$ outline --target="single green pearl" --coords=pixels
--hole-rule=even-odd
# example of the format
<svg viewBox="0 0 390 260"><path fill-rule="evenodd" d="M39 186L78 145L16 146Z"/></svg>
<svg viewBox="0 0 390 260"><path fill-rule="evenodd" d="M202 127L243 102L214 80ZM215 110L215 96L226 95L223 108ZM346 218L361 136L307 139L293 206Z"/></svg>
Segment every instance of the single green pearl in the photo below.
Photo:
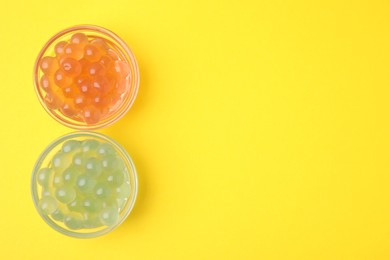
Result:
<svg viewBox="0 0 390 260"><path fill-rule="evenodd" d="M64 219L64 224L70 229L74 230L81 229L83 226L83 218L81 214L79 213L71 213L67 215L66 215Z"/></svg>
<svg viewBox="0 0 390 260"><path fill-rule="evenodd" d="M65 153L68 153L72 151L75 152L73 151L79 150L77 149L81 147L81 142L76 140L69 140L65 142L64 143L62 147L62 151Z"/></svg>
<svg viewBox="0 0 390 260"><path fill-rule="evenodd" d="M46 186L45 187L49 184L50 178L53 173L52 169L50 168L41 168L38 173L37 178L38 183L42 186Z"/></svg>
<svg viewBox="0 0 390 260"><path fill-rule="evenodd" d="M88 173L92 174L96 176L100 175L102 171L102 167L101 163L97 158L93 157L92 158L88 158L88 159L85 166L87 173Z"/></svg>
<svg viewBox="0 0 390 260"><path fill-rule="evenodd" d="M93 190L97 182L96 178L95 177L88 174L82 174L77 177L76 185L79 190L85 194Z"/></svg>
<svg viewBox="0 0 390 260"><path fill-rule="evenodd" d="M102 208L112 207L117 209L119 208L118 205L117 200L114 198L108 198L104 200L103 200L102 204Z"/></svg>
<svg viewBox="0 0 390 260"><path fill-rule="evenodd" d="M84 217L83 227L86 228L90 229L91 228L96 228L102 226L101 219L100 221L99 214L95 213L86 213L85 212Z"/></svg>
<svg viewBox="0 0 390 260"><path fill-rule="evenodd" d="M106 143L101 143L98 148L97 150L99 155L103 156L112 154L116 154L116 152L114 148L110 144Z"/></svg>
<svg viewBox="0 0 390 260"><path fill-rule="evenodd" d="M92 198L85 198L83 202L84 209L88 211L89 212L98 212L102 207L102 202L96 199Z"/></svg>
<svg viewBox="0 0 390 260"><path fill-rule="evenodd" d="M119 217L119 213L117 209L113 207L109 207L102 209L102 211L100 213L100 219L103 224L107 226L110 226L115 225L118 221Z"/></svg>
<svg viewBox="0 0 390 260"><path fill-rule="evenodd" d="M85 166L87 159L86 154L83 152L79 152L77 153L73 156L73 160L72 160L74 165L79 166Z"/></svg>
<svg viewBox="0 0 390 260"><path fill-rule="evenodd" d="M122 210L124 207L127 201L127 198L118 198L117 201L117 203L119 210Z"/></svg>
<svg viewBox="0 0 390 260"><path fill-rule="evenodd" d="M43 214L48 215L52 214L57 208L57 203L55 199L53 197L49 196L44 196L46 197L42 197L39 201L38 206L40 210Z"/></svg>
<svg viewBox="0 0 390 260"><path fill-rule="evenodd" d="M68 203L72 201L76 198L76 193L75 189L70 186L66 185L61 187L56 190L56 197L60 202L64 203Z"/></svg>
<svg viewBox="0 0 390 260"><path fill-rule="evenodd" d="M82 151L84 152L93 151L91 150L96 150L98 147L100 143L96 140L92 139L88 139L83 141L81 147L82 147Z"/></svg>
<svg viewBox="0 0 390 260"><path fill-rule="evenodd" d="M123 199L127 199L130 195L130 187L129 183L126 182L124 183L120 186L115 189L116 193L116 197L120 199L123 198Z"/></svg>
<svg viewBox="0 0 390 260"><path fill-rule="evenodd" d="M51 196L51 193L49 188L47 187L43 187L41 191L41 197L50 196Z"/></svg>
<svg viewBox="0 0 390 260"><path fill-rule="evenodd" d="M125 179L124 174L124 172L120 170L112 172L109 172L104 175L104 179L106 183L111 185L115 187L119 186L123 183Z"/></svg>
<svg viewBox="0 0 390 260"><path fill-rule="evenodd" d="M113 189L106 184L100 183L96 185L94 189L94 194L97 198L101 199L110 197L113 193Z"/></svg>
<svg viewBox="0 0 390 260"><path fill-rule="evenodd" d="M70 154L65 153L61 152L58 152L58 153L54 155L52 161L52 165L53 169L57 172L61 172L65 170L66 168L70 166L71 162L71 158Z"/></svg>
<svg viewBox="0 0 390 260"><path fill-rule="evenodd" d="M63 172L62 178L63 177L64 184L72 184L76 182L77 177L81 174L82 174L82 169L81 169L78 167L73 165L69 167Z"/></svg>
<svg viewBox="0 0 390 260"><path fill-rule="evenodd" d="M64 183L63 176L63 172L56 172L54 173L53 182L53 186L57 188L62 186Z"/></svg>
<svg viewBox="0 0 390 260"><path fill-rule="evenodd" d="M63 212L60 210L58 209L54 211L51 215L52 218L57 221L63 221L65 216Z"/></svg>
<svg viewBox="0 0 390 260"><path fill-rule="evenodd" d="M103 170L109 172L114 171L119 169L119 170L123 169L125 165L122 159L119 156L112 154L111 155L107 155L102 158L102 162Z"/></svg>
<svg viewBox="0 0 390 260"><path fill-rule="evenodd" d="M67 204L68 209L72 212L82 212L84 211L83 200L79 199L76 198L76 199L71 202Z"/></svg>

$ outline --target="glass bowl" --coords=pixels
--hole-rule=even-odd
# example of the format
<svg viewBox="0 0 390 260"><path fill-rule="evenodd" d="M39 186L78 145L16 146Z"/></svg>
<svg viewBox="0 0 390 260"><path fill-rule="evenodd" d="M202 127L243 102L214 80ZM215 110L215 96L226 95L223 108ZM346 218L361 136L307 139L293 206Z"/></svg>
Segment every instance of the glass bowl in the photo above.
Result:
<svg viewBox="0 0 390 260"><path fill-rule="evenodd" d="M39 157L33 170L31 185L33 201L37 210L45 222L60 233L77 238L90 238L99 236L110 232L121 224L130 213L135 203L138 187L136 170L131 158L124 148L112 139L102 134L90 132L75 132L61 137L49 145Z"/></svg>
<svg viewBox="0 0 390 260"><path fill-rule="evenodd" d="M129 110L135 99L139 88L139 70L135 56L125 42L114 33L104 28L92 25L79 25L64 30L51 37L39 53L34 66L34 78L35 90L39 100L43 107L55 120L68 127L81 130L91 130L105 127L117 121Z"/></svg>

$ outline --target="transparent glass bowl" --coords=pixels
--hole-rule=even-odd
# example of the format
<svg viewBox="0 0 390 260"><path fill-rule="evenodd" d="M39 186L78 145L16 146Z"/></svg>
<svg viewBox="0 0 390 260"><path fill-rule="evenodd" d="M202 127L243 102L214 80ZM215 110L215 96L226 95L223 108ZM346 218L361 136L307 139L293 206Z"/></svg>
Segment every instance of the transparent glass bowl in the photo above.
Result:
<svg viewBox="0 0 390 260"><path fill-rule="evenodd" d="M49 115L65 126L80 130L91 130L106 127L117 121L129 110L135 99L139 88L139 70L135 56L123 40L111 31L94 25L79 25L64 30L51 37L41 50L36 60L34 68L34 81L36 93L40 102ZM80 45L75 44L81 41L71 37L80 33L86 35L88 46L96 42L97 46L103 41L107 50L106 56L114 57L115 65L108 70L108 66L103 70L91 70L90 57L91 49L86 49L82 40ZM100 79L92 76L86 81L81 77L74 75L75 70L70 71L74 74L67 74L67 69L72 68L72 63L77 70L80 66L87 76L90 71L97 75L101 72ZM55 64L52 75L46 75L43 71L45 57L54 57ZM117 94L107 97L98 95L103 88L102 85L107 85L108 92L115 88L121 90ZM79 46L84 56L72 55L78 52L71 48L75 46ZM79 63L75 64L63 58L70 54ZM107 59L92 61L100 64L98 68L107 65ZM122 71L124 76L117 76L117 71ZM60 88L56 82L63 82ZM64 73L72 79L64 78ZM47 92L48 86L52 86L51 90ZM88 98L83 94L89 94ZM44 81L43 75L47 76ZM100 109L95 109L98 105Z"/></svg>
<svg viewBox="0 0 390 260"><path fill-rule="evenodd" d="M131 158L124 148L112 139L102 134L90 132L75 132L61 137L49 145L39 157L34 167L31 182L32 196L36 209L47 224L59 232L66 235L79 238L90 238L99 236L110 232L121 224L130 213L135 203L138 187L136 170Z"/></svg>

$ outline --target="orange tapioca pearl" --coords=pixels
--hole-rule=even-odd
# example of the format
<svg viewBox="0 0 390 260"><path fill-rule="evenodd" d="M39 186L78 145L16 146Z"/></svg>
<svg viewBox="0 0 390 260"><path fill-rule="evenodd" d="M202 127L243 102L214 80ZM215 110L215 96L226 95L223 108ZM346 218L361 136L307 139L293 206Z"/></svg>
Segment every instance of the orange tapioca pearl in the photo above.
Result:
<svg viewBox="0 0 390 260"><path fill-rule="evenodd" d="M46 93L45 98L44 96L43 102L45 103L46 107L50 109L50 110L54 110L60 108L62 104L63 103L60 95L55 92L57 91L54 91L50 93Z"/></svg>
<svg viewBox="0 0 390 260"><path fill-rule="evenodd" d="M76 84L78 87L79 91L85 95L90 95L96 93L96 91L93 87L92 85L92 81L88 78L79 78L81 79L77 79L77 83Z"/></svg>
<svg viewBox="0 0 390 260"><path fill-rule="evenodd" d="M100 63L98 62L94 62L89 65L87 70L89 75L93 77L96 76L101 75L99 76L104 76L106 73L105 67Z"/></svg>
<svg viewBox="0 0 390 260"><path fill-rule="evenodd" d="M87 95L79 94L76 96L75 96L73 100L75 107L83 109L84 108L92 104L92 99L87 96Z"/></svg>
<svg viewBox="0 0 390 260"><path fill-rule="evenodd" d="M65 74L62 70L57 70L54 75L54 81L57 86L61 88L63 88L67 87L71 85L73 81L73 79Z"/></svg>
<svg viewBox="0 0 390 260"><path fill-rule="evenodd" d="M106 53L109 48L109 47L104 39L100 38L96 38L91 41L91 45L95 46L96 47L102 51L104 53Z"/></svg>
<svg viewBox="0 0 390 260"><path fill-rule="evenodd" d="M84 33L74 33L76 34L72 35L70 42L75 44L79 44L83 46L84 46L89 43L88 38Z"/></svg>
<svg viewBox="0 0 390 260"><path fill-rule="evenodd" d="M67 117L72 118L76 117L78 114L78 110L74 105L72 99L68 99L64 101L64 102L59 109L61 113Z"/></svg>
<svg viewBox="0 0 390 260"><path fill-rule="evenodd" d="M80 62L72 58L67 57L61 60L61 62L60 67L65 74L66 75L70 77L74 77L80 74L82 70L82 68Z"/></svg>
<svg viewBox="0 0 390 260"><path fill-rule="evenodd" d="M54 79L50 76L47 75L43 75L40 80L40 86L46 93L50 93L53 92L53 88L56 87L54 81Z"/></svg>
<svg viewBox="0 0 390 260"><path fill-rule="evenodd" d="M79 91L77 86L73 84L72 85L62 88L63 95L68 98L73 98L80 94L80 91Z"/></svg>
<svg viewBox="0 0 390 260"><path fill-rule="evenodd" d="M113 58L108 55L105 55L98 61L107 68L113 64L114 60Z"/></svg>
<svg viewBox="0 0 390 260"><path fill-rule="evenodd" d="M84 56L88 61L93 62L99 61L101 57L106 53L102 51L102 50L95 46L91 44L89 44L85 46L84 51Z"/></svg>
<svg viewBox="0 0 390 260"><path fill-rule="evenodd" d="M54 49L56 56L59 56L64 54L64 52L65 48L68 43L65 41L61 41L59 42L55 45Z"/></svg>
<svg viewBox="0 0 390 260"><path fill-rule="evenodd" d="M70 86L73 82L73 78L66 75L65 74L62 70L57 70L55 74L54 75L54 82L58 87L63 88Z"/></svg>
<svg viewBox="0 0 390 260"><path fill-rule="evenodd" d="M128 76L131 72L131 70L129 64L126 62L118 60L119 61L115 61L114 66L116 74L117 73L122 75L120 76Z"/></svg>
<svg viewBox="0 0 390 260"><path fill-rule="evenodd" d="M40 67L43 73L49 75L53 75L56 71L58 68L58 63L56 59L56 58L48 56L44 57L43 57L40 62Z"/></svg>
<svg viewBox="0 0 390 260"><path fill-rule="evenodd" d="M92 83L92 85L99 93L104 94L110 92L114 87L111 83L109 79L105 76L97 75L99 76L94 77Z"/></svg>
<svg viewBox="0 0 390 260"><path fill-rule="evenodd" d="M107 54L107 55L111 57L114 61L119 60L119 57L117 53L112 49L108 49Z"/></svg>
<svg viewBox="0 0 390 260"><path fill-rule="evenodd" d="M99 122L101 118L101 113L98 109L93 106L88 106L83 109L82 110L81 116L84 121L89 124L93 124Z"/></svg>
<svg viewBox="0 0 390 260"><path fill-rule="evenodd" d="M68 57L75 58L73 59L79 60L83 58L84 54L84 47L81 45L73 43L67 44L64 50L65 55Z"/></svg>

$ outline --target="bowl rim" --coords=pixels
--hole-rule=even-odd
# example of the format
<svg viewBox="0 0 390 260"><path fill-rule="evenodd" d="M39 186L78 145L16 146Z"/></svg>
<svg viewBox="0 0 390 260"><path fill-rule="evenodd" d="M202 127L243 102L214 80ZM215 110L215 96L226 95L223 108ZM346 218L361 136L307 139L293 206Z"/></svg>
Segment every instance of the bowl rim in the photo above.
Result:
<svg viewBox="0 0 390 260"><path fill-rule="evenodd" d="M138 192L138 180L136 168L132 159L128 152L115 140L103 134L89 131L77 131L63 135L50 143L43 151L38 158L33 169L31 179L31 194L34 205L38 213L45 222L51 227L60 233L71 237L80 238L94 238L109 233L121 225L129 215L134 207ZM75 231L68 230L59 226L47 216L40 213L38 206L37 181L36 176L43 161L53 148L65 141L77 137L86 137L100 138L109 143L119 150L130 167L129 172L134 181L132 197L127 201L123 210L124 212L121 219L114 225L101 230L89 233L79 233Z"/></svg>
<svg viewBox="0 0 390 260"><path fill-rule="evenodd" d="M107 127L113 124L125 115L129 110L133 104L137 96L140 83L140 76L138 62L133 52L123 39L110 30L100 26L89 24L81 24L79 25L71 26L56 33L47 41L41 49L34 63L33 75L34 89L40 103L48 114L59 123L73 129L80 130L94 130ZM44 103L43 98L40 93L39 88L40 84L38 75L39 73L39 62L48 48L49 48L56 39L73 31L78 31L81 30L87 30L100 32L113 39L115 43L119 44L124 51L124 55L128 63L131 63L134 68L134 91L132 91L131 95L123 104L117 112L112 115L114 116L105 122L91 125L78 125L66 121L52 113L48 107Z"/></svg>

